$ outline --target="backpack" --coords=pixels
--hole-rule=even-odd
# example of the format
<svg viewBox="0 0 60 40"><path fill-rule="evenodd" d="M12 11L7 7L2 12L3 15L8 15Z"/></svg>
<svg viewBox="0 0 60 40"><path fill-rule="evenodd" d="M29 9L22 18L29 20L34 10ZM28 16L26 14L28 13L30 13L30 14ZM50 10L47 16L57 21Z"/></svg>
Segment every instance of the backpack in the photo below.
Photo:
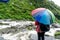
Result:
<svg viewBox="0 0 60 40"><path fill-rule="evenodd" d="M41 31L46 32L50 30L50 25L45 25L41 23L38 25L40 25L40 29Z"/></svg>

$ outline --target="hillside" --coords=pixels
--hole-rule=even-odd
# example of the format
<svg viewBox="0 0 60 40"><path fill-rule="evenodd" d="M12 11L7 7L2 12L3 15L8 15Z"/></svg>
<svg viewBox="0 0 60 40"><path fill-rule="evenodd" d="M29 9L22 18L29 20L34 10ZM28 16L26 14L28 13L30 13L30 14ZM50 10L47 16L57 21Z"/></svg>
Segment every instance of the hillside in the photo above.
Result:
<svg viewBox="0 0 60 40"><path fill-rule="evenodd" d="M59 19L60 21L60 7L55 4L53 4L55 3L51 1L43 2L43 4L41 0L41 2L39 1L35 1L37 0L33 1L35 0L11 0L7 3L0 3L0 19L7 19L20 20L34 20L31 15L31 11L36 8L40 7L44 7L50 9L55 15L58 21Z"/></svg>
<svg viewBox="0 0 60 40"><path fill-rule="evenodd" d="M24 19L28 20L33 18L31 16L30 13L33 8L34 10L34 6L30 4L28 0L11 0L7 3L0 3L0 19L11 19L15 20L13 19L22 20L26 20Z"/></svg>

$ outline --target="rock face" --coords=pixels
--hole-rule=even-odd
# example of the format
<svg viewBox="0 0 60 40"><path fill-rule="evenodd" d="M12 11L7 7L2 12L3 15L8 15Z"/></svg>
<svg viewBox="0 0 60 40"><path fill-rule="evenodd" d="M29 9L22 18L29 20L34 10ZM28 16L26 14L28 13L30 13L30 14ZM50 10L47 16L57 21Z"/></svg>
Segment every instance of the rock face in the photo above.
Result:
<svg viewBox="0 0 60 40"><path fill-rule="evenodd" d="M37 32L33 30L35 30L34 22L30 21L17 21L5 20L0 20L0 37L1 35L0 40L37 40L38 36L37 38ZM55 28L54 30L53 28L48 32L45 34L50 36L45 36L45 40L55 40L55 38L51 36L54 35L55 32ZM53 31L54 33L52 33Z"/></svg>

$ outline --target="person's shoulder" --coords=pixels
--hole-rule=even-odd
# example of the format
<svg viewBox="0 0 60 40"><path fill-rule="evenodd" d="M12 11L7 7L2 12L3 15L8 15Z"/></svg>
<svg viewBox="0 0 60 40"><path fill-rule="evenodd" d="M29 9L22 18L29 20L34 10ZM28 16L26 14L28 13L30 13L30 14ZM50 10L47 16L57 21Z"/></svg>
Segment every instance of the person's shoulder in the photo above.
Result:
<svg viewBox="0 0 60 40"><path fill-rule="evenodd" d="M35 25L39 25L39 22L37 21L35 21Z"/></svg>

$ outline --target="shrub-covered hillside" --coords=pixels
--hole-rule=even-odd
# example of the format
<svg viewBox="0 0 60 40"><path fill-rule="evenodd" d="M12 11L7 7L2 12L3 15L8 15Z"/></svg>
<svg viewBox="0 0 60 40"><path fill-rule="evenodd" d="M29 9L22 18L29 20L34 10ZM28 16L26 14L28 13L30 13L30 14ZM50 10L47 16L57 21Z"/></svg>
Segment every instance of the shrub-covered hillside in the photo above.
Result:
<svg viewBox="0 0 60 40"><path fill-rule="evenodd" d="M60 7L55 4L53 3L55 2L49 1L41 0L43 1L39 0L11 0L7 3L1 3L0 1L0 19L11 19L16 20L14 19L21 20L33 20L32 16L31 15L31 11L36 8L40 7L44 7L50 9L55 15L58 20L60 20Z"/></svg>
<svg viewBox="0 0 60 40"><path fill-rule="evenodd" d="M13 19L22 20L29 20L30 19L31 20L32 19L31 14L31 12L30 14L31 10L35 8L34 6L30 4L28 0L11 0L7 3L0 3L0 19L11 19L15 20Z"/></svg>

